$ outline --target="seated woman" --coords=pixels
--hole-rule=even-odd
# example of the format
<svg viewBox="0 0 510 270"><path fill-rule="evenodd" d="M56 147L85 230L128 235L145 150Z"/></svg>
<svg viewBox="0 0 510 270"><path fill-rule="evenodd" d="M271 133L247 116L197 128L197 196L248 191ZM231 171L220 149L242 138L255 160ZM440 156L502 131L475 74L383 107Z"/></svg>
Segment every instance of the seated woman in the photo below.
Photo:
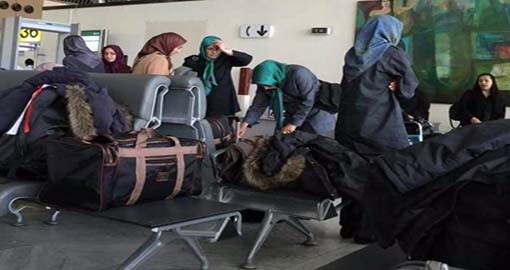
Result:
<svg viewBox="0 0 510 270"><path fill-rule="evenodd" d="M490 120L501 119L505 117L505 103L502 96L500 96L496 81L493 75L486 73L482 73L478 77L472 90L466 91L458 102L459 108L459 118L461 126L472 124L478 124Z"/></svg>
<svg viewBox="0 0 510 270"><path fill-rule="evenodd" d="M249 126L254 125L265 111L268 106L271 106L275 115L276 123L276 130L280 130L284 134L289 134L298 129L302 131L323 135L334 129L335 121L334 115L328 112L315 107L316 97L320 89L320 83L318 79L310 70L305 67L297 65L289 65L270 60L266 60L254 68L252 79L253 83L258 85L257 93L240 127L238 134L239 137L243 136Z"/></svg>
<svg viewBox="0 0 510 270"><path fill-rule="evenodd" d="M70 35L65 38L63 42L63 46L65 57L63 60L63 66L71 68L78 69L85 72L104 73L104 66L99 56L88 48L85 42L82 37L75 35Z"/></svg>
<svg viewBox="0 0 510 270"><path fill-rule="evenodd" d="M134 62L132 74L136 74L169 75L173 74L173 66L171 61L171 57L180 53L186 41L183 37L176 33L168 32L156 36L150 39L138 54Z"/></svg>
<svg viewBox="0 0 510 270"><path fill-rule="evenodd" d="M191 68L198 73L204 84L207 97L207 116L220 115L233 115L240 110L234 85L232 80L231 71L233 67L247 66L251 61L252 56L242 52L226 48L225 44L219 37L211 36L207 36L201 42L199 55L188 56L185 60L184 65Z"/></svg>
<svg viewBox="0 0 510 270"><path fill-rule="evenodd" d="M131 67L126 64L126 60L124 54L122 50L119 46L115 45L106 45L102 50L102 58L106 73L131 73Z"/></svg>

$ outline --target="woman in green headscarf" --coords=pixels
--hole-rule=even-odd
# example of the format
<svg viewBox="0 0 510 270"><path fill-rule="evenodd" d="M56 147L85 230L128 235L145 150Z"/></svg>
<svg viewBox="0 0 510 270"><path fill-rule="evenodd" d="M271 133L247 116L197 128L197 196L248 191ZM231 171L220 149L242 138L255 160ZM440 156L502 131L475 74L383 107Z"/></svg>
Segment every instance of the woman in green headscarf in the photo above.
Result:
<svg viewBox="0 0 510 270"><path fill-rule="evenodd" d="M199 55L188 56L185 60L184 65L191 68L198 73L204 84L204 89L207 96L207 116L222 115L233 115L241 110L237 101L237 97L231 75L231 71L233 67L247 66L251 61L252 56L242 52L226 48L225 44L219 37L213 36L207 36L202 41L200 46Z"/></svg>
<svg viewBox="0 0 510 270"><path fill-rule="evenodd" d="M315 100L319 93L320 89L320 83L317 77L307 68L299 65L289 65L271 60L265 60L254 68L251 82L258 85L257 93L243 121L239 130L239 137L243 136L249 126L256 124L260 117L265 111L269 107L273 110L276 122L276 130L280 130L284 134L288 134L293 132L297 129L312 133L324 135L333 130L335 125L335 120L333 114L319 109L315 105Z"/></svg>

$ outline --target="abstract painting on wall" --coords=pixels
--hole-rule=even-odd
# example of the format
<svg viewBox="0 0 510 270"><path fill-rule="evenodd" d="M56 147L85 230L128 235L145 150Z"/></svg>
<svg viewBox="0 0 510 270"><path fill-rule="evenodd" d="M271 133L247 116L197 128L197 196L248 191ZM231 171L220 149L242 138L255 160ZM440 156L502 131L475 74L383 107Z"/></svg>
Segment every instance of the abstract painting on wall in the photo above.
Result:
<svg viewBox="0 0 510 270"><path fill-rule="evenodd" d="M446 103L452 103L466 90L472 88L479 73L489 72L496 76L498 85L501 90L510 90L510 0L383 0L381 1L362 1L358 2L356 26L357 30L372 16L380 14L390 14L400 19L404 24L402 41L403 46L410 58L416 73L420 81L419 89L426 93L433 102Z"/></svg>

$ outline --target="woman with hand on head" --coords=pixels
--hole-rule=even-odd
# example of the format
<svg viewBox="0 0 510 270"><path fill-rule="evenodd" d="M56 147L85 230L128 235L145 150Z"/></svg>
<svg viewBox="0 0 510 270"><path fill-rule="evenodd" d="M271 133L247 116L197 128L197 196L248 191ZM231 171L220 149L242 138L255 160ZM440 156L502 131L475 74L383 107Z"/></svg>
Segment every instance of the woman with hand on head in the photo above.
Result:
<svg viewBox="0 0 510 270"><path fill-rule="evenodd" d="M224 42L221 38L214 36L207 36L202 41L200 46L199 55L188 56L185 60L184 65L193 69L203 81L207 98L207 116L222 115L233 115L240 111L236 93L232 78L231 71L233 67L239 67L248 65L252 61L252 56L243 52L227 48Z"/></svg>
<svg viewBox="0 0 510 270"><path fill-rule="evenodd" d="M124 54L122 50L119 46L115 45L106 45L102 50L102 58L106 73L131 73L131 67L126 64L126 60Z"/></svg>
<svg viewBox="0 0 510 270"><path fill-rule="evenodd" d="M505 103L499 94L499 90L494 75L487 73L481 73L478 77L472 90L469 90L464 93L459 102L460 108L460 121L461 126L472 124L479 124L486 121L499 119L503 119L505 116Z"/></svg>
<svg viewBox="0 0 510 270"><path fill-rule="evenodd" d="M186 41L183 37L176 33L168 32L156 36L150 39L138 54L133 66L133 74L169 75L173 74L173 65L171 59L171 57L180 53Z"/></svg>
<svg viewBox="0 0 510 270"><path fill-rule="evenodd" d="M275 131L280 131L284 134L289 134L297 130L323 135L334 129L335 120L333 114L315 107L316 99L320 90L320 83L318 79L310 70L305 67L297 65L289 65L271 60L266 60L255 67L251 82L258 85L257 93L239 129L238 136L242 137L245 133L248 127L254 125L269 106L271 107L274 113L276 122L276 127Z"/></svg>

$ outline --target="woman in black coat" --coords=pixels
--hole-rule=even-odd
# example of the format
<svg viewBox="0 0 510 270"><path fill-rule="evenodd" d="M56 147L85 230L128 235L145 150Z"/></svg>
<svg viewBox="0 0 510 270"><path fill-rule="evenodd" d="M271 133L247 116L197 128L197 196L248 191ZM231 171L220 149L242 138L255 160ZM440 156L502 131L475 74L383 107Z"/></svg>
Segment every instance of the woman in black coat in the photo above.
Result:
<svg viewBox="0 0 510 270"><path fill-rule="evenodd" d="M499 95L499 90L495 79L493 75L487 73L483 73L478 76L473 89L465 92L459 101L460 117L461 126L472 124L478 124L490 120L503 119L505 116L505 103L501 95Z"/></svg>
<svg viewBox="0 0 510 270"><path fill-rule="evenodd" d="M397 47L402 31L403 25L399 20L391 16L385 15L371 18L357 35L354 47L349 50L345 57L345 64L343 69L342 90L337 123L335 131L335 138L342 144L368 158L376 156L388 151L398 150L410 146L403 120L400 101L412 98L418 85L418 80L404 51ZM389 87L392 81L397 81L397 86L393 88Z"/></svg>
<svg viewBox="0 0 510 270"><path fill-rule="evenodd" d="M225 44L219 37L211 36L207 36L202 41L199 55L188 56L185 60L184 65L191 68L198 73L199 77L202 79L207 97L207 116L222 115L233 115L240 110L234 85L232 80L231 71L233 67L239 67L248 65L252 61L252 56L242 52L226 48Z"/></svg>

